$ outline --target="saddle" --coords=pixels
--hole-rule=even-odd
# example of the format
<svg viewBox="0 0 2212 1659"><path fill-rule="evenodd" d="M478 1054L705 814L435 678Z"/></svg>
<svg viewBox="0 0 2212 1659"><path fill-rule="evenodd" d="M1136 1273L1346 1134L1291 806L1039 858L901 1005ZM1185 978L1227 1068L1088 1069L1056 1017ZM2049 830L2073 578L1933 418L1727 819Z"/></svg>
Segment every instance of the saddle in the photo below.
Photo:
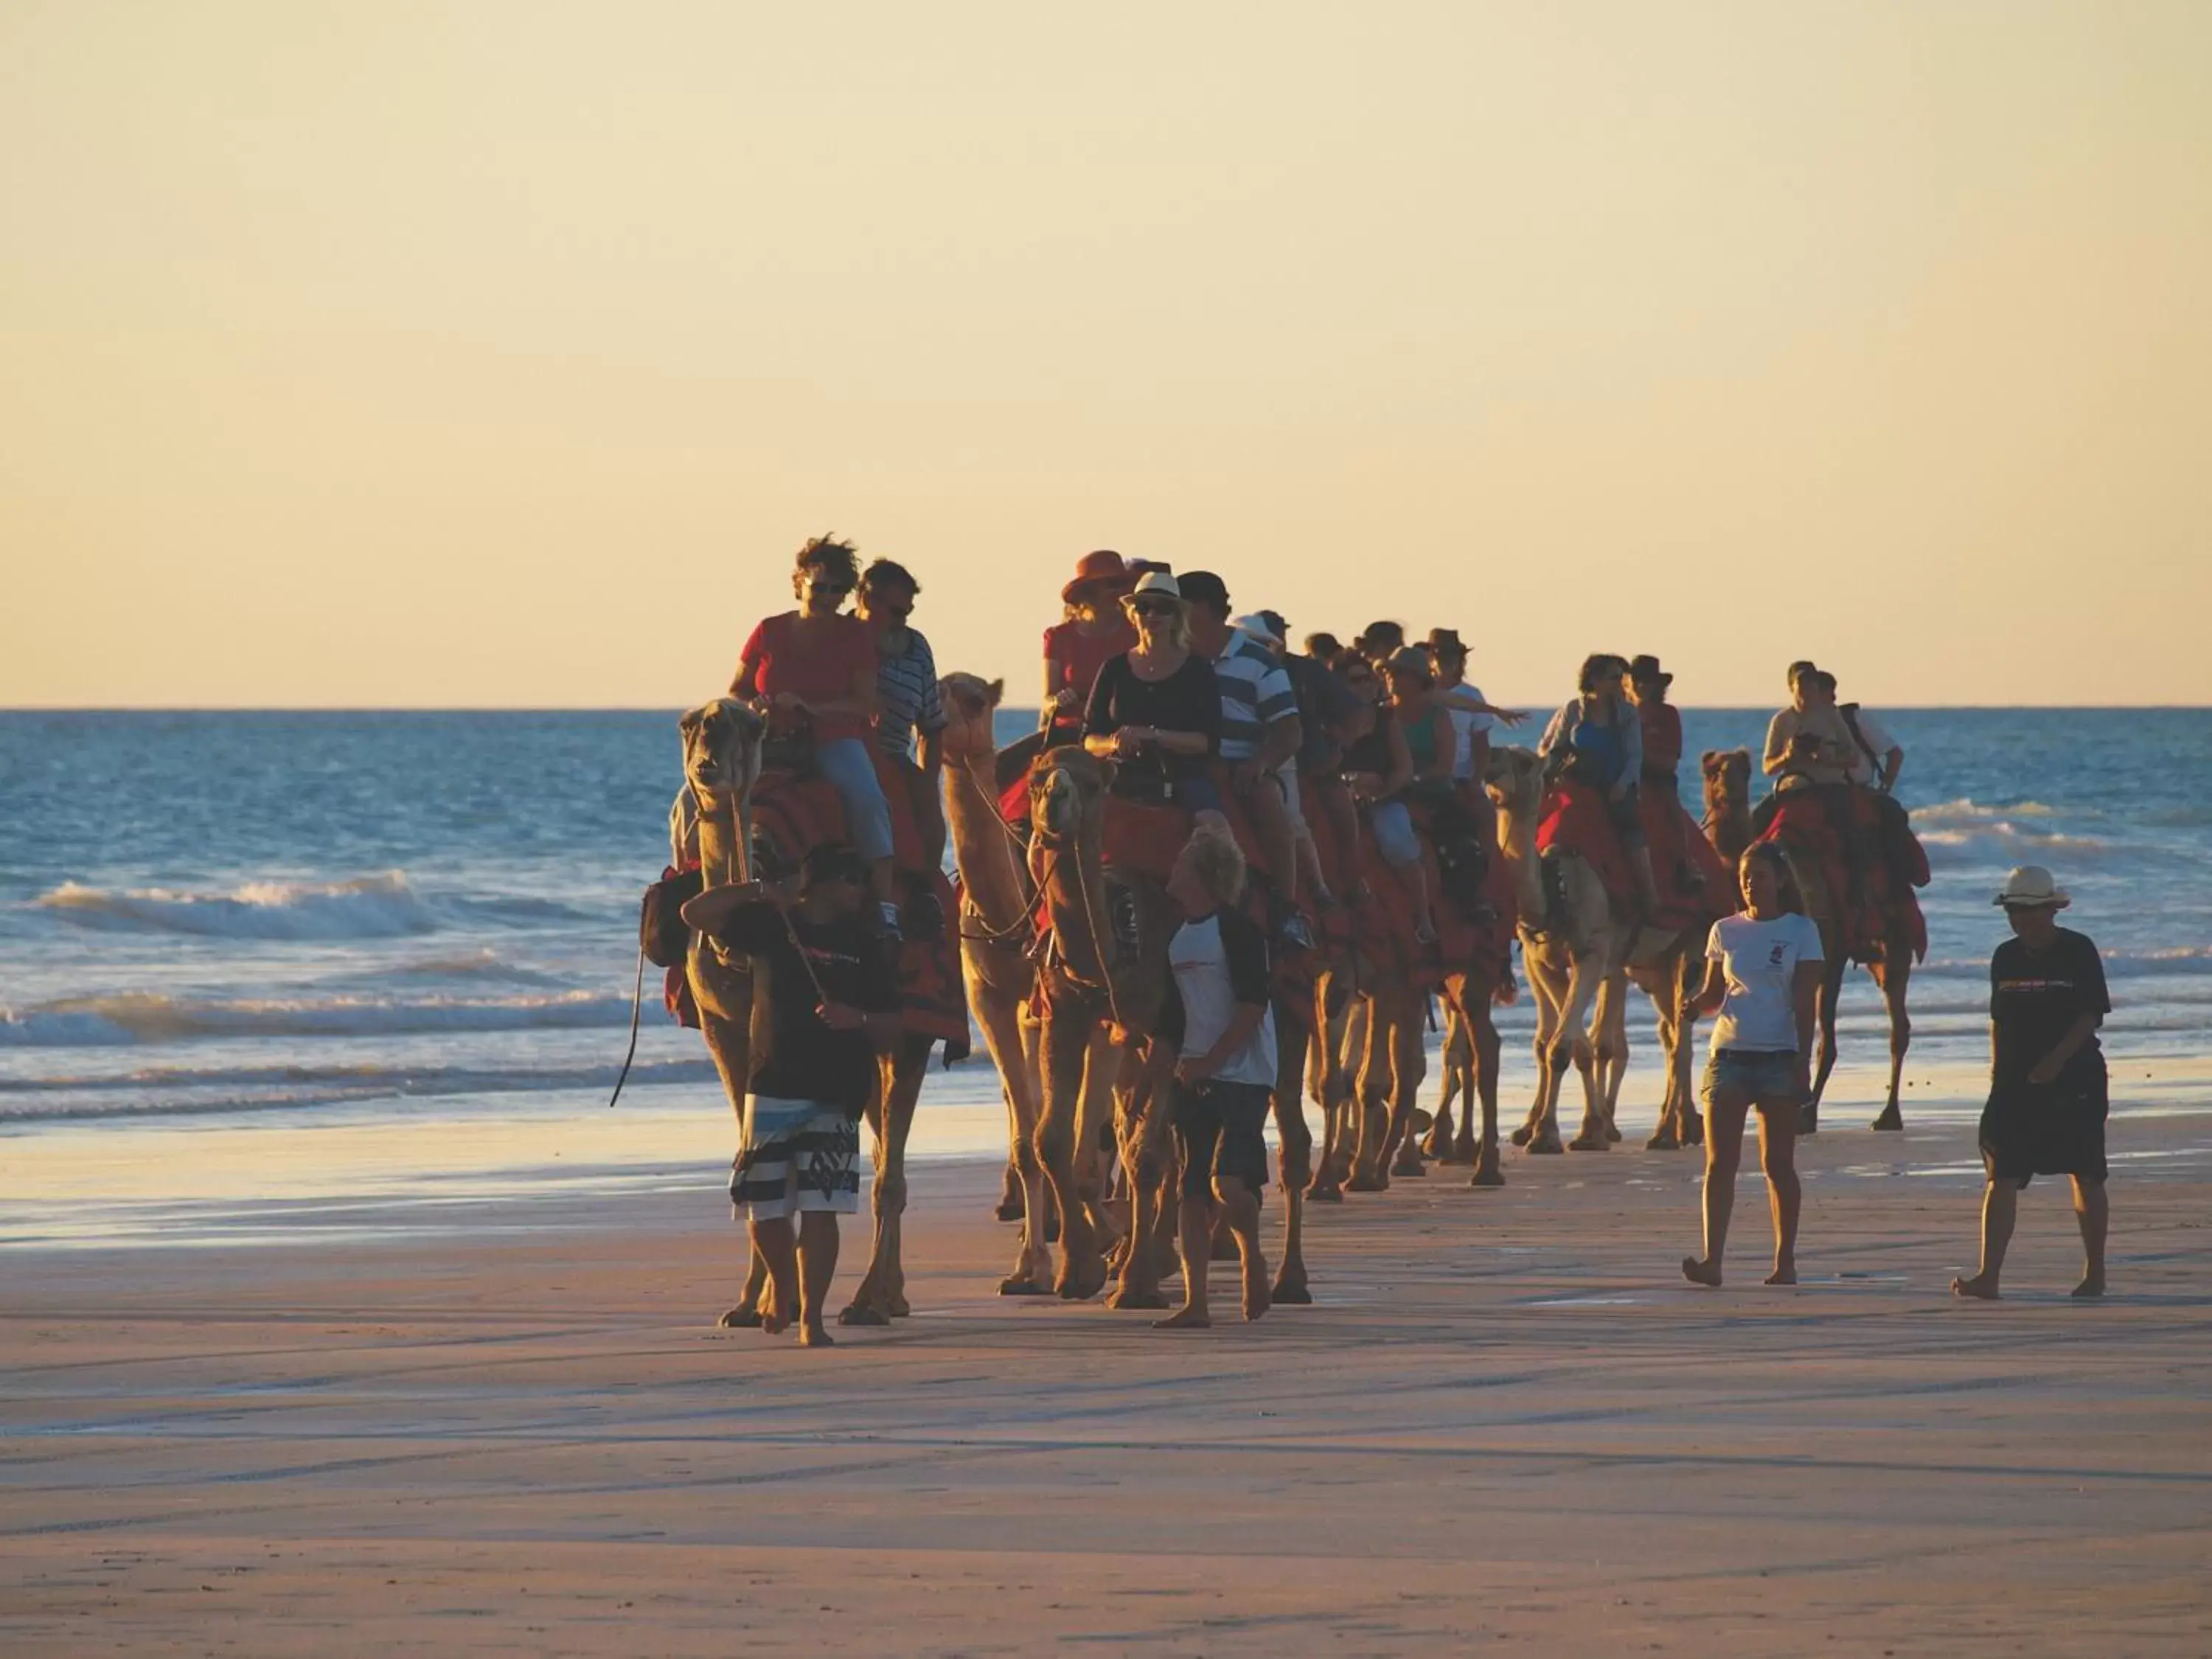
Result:
<svg viewBox="0 0 2212 1659"><path fill-rule="evenodd" d="M1912 888L1928 880L1924 851L1907 828L1900 833L1906 848L1892 848L1880 799L1869 790L1802 787L1784 791L1771 799L1771 812L1759 841L1778 842L1818 866L1837 914L1833 918L1852 957L1863 961L1876 953L1886 937L1891 915L1901 921L1917 960L1925 957L1925 920ZM1838 823L1837 814L1847 799L1849 818ZM1900 871L1899 852L1908 860Z"/></svg>

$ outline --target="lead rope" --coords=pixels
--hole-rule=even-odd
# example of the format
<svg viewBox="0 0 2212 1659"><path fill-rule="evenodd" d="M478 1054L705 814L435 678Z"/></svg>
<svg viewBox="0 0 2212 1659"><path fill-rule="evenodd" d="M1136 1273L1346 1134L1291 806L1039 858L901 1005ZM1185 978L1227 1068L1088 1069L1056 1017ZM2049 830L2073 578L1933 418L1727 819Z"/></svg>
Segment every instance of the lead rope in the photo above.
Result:
<svg viewBox="0 0 2212 1659"><path fill-rule="evenodd" d="M994 929L980 908L970 903L983 927L982 933L960 932L961 939L997 946L1032 926L1027 908L1018 908L1013 921L1003 929ZM961 776L985 806L988 817L1000 830L1018 853L1026 853L1026 845L1000 814L998 804L981 786L971 769L963 763L957 768ZM1018 885L1022 860L1016 857L1017 881Z"/></svg>
<svg viewBox="0 0 2212 1659"><path fill-rule="evenodd" d="M616 1104L631 1068L638 1044L641 1016L641 993L646 956L641 942L638 956L635 986L634 989L632 1018L630 1023L628 1050L607 1105L610 1109Z"/></svg>

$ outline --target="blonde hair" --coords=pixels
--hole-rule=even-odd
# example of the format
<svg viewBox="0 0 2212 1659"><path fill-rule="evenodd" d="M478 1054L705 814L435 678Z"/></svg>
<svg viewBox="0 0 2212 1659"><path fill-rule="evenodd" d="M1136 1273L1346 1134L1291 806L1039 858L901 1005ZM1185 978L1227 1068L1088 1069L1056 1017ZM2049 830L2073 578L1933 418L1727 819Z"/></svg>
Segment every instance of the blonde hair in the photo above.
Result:
<svg viewBox="0 0 2212 1659"><path fill-rule="evenodd" d="M1173 646L1187 651L1192 648L1188 624L1188 602L1177 599L1173 611L1164 618L1164 626L1163 631L1167 639ZM1133 613L1128 613L1129 601L1134 595L1123 595L1121 603L1132 627L1136 626ZM1156 592L1144 596L1155 599L1163 597Z"/></svg>
<svg viewBox="0 0 2212 1659"><path fill-rule="evenodd" d="M1246 864L1243 853L1232 836L1218 829L1206 828L1194 831L1176 860L1176 871L1189 875L1218 905L1233 905L1242 897L1246 880Z"/></svg>

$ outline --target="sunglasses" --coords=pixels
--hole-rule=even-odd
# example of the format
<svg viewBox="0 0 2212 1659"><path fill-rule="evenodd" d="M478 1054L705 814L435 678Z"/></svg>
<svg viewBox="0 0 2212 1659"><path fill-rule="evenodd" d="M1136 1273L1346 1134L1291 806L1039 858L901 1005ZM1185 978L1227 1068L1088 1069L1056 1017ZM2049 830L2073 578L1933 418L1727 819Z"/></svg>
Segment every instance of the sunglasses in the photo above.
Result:
<svg viewBox="0 0 2212 1659"><path fill-rule="evenodd" d="M811 592L824 595L844 595L852 592L852 584L818 577L810 579L807 585Z"/></svg>
<svg viewBox="0 0 2212 1659"><path fill-rule="evenodd" d="M1178 607L1172 600L1142 600L1127 602L1126 608L1134 616L1164 617L1174 614Z"/></svg>

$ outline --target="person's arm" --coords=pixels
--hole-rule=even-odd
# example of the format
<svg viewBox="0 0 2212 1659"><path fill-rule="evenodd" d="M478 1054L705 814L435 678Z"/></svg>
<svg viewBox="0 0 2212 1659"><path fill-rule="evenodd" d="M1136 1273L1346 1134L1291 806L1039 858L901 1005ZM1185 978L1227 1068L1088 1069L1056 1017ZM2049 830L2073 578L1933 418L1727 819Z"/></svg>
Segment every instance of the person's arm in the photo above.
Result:
<svg viewBox="0 0 2212 1659"><path fill-rule="evenodd" d="M1216 1044L1204 1054L1182 1060L1177 1063L1176 1076L1186 1084L1194 1084L1208 1079L1249 1042L1267 1013L1267 1004L1238 1003Z"/></svg>
<svg viewBox="0 0 2212 1659"><path fill-rule="evenodd" d="M918 763L933 783L942 767L941 736L947 725L933 652L926 639L916 634L915 651L922 674L922 690L915 722ZM938 798L933 787L930 793L932 800Z"/></svg>
<svg viewBox="0 0 2212 1659"><path fill-rule="evenodd" d="M1794 1011L1798 1042L1798 1054L1802 1077L1809 1084L1812 1050L1817 1027L1818 1000L1824 976L1824 964L1817 954L1810 959L1801 958L1796 967L1792 984Z"/></svg>
<svg viewBox="0 0 2212 1659"><path fill-rule="evenodd" d="M1540 757L1548 757L1565 742L1577 706L1571 702L1553 715L1540 739L1537 751Z"/></svg>
<svg viewBox="0 0 2212 1659"><path fill-rule="evenodd" d="M1267 1013L1271 993L1267 941L1261 931L1239 913L1224 910L1218 922L1235 1010L1216 1043L1206 1053L1178 1064L1178 1076L1186 1083L1195 1083L1215 1074L1250 1042Z"/></svg>
<svg viewBox="0 0 2212 1659"><path fill-rule="evenodd" d="M1218 752L1221 710L1218 684L1210 665L1194 653L1174 677L1179 682L1176 728L1142 728L1144 739L1170 753L1187 757L1207 757Z"/></svg>
<svg viewBox="0 0 2212 1659"><path fill-rule="evenodd" d="M1134 754L1138 743L1134 731L1126 741L1121 736L1115 709L1115 691L1121 677L1128 672L1125 658L1116 657L1104 664L1095 678L1085 705L1081 730L1084 749L1094 757L1109 757Z"/></svg>
<svg viewBox="0 0 2212 1659"><path fill-rule="evenodd" d="M1287 671L1277 663L1260 680L1257 713L1263 725L1262 735L1246 766L1249 770L1246 783L1277 770L1297 754L1304 742L1304 730L1293 686Z"/></svg>
<svg viewBox="0 0 2212 1659"><path fill-rule="evenodd" d="M750 703L759 700L757 680L759 659L763 654L764 642L763 638L768 624L765 619L756 627L742 648L740 660L731 682L730 695Z"/></svg>
<svg viewBox="0 0 2212 1659"><path fill-rule="evenodd" d="M2043 1086L2055 1082L2068 1062L2071 1060L2101 1024L2101 1016L2094 1010L2085 1010L2070 1024L2056 1045L2029 1070L2027 1082Z"/></svg>
<svg viewBox="0 0 2212 1659"><path fill-rule="evenodd" d="M1414 770L1410 751L1401 723L1394 719L1388 728L1387 741L1390 759L1390 770L1382 781L1378 799L1388 799L1399 793L1413 781Z"/></svg>
<svg viewBox="0 0 2212 1659"><path fill-rule="evenodd" d="M1778 712L1771 719L1766 735L1762 762L1762 772L1771 776L1781 772L1789 761L1790 734L1785 729L1784 713Z"/></svg>
<svg viewBox="0 0 2212 1659"><path fill-rule="evenodd" d="M1693 1015L1709 1014L1720 1007L1725 1000L1726 982L1723 963L1724 951L1717 923L1708 933L1704 977L1698 988L1686 1000L1685 1008Z"/></svg>

